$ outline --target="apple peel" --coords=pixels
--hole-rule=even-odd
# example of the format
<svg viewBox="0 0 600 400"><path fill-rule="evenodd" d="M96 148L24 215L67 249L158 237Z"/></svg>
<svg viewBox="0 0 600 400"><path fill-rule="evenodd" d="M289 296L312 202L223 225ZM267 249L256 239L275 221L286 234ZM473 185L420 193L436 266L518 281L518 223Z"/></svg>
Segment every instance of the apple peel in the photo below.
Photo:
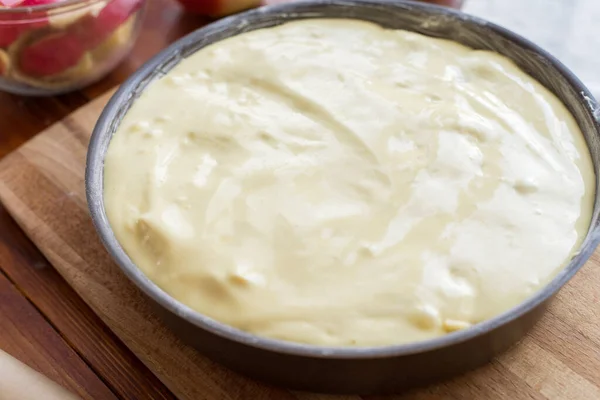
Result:
<svg viewBox="0 0 600 400"><path fill-rule="evenodd" d="M23 73L35 77L40 77L56 75L73 67L79 62L85 52L85 49L76 37L65 32L56 32L44 36L30 43L24 45L18 53L18 68ZM57 57L57 50L61 53Z"/></svg>
<svg viewBox="0 0 600 400"><path fill-rule="evenodd" d="M11 45L24 34L28 32L48 25L49 23L45 13L38 13L34 12L27 15L21 13L12 15L10 14L5 14L0 17L0 48L7 48ZM0 6L3 5L8 8L23 7L30 7L55 3L63 0L0 0Z"/></svg>
<svg viewBox="0 0 600 400"><path fill-rule="evenodd" d="M36 87L50 89L58 89L63 88L71 82L79 82L91 72L94 66L94 61L89 53L85 53L80 60L75 66L64 71L56 75L42 78L31 77L19 71L15 68L12 68L10 72L9 77L13 79Z"/></svg>
<svg viewBox="0 0 600 400"><path fill-rule="evenodd" d="M20 37L30 31L42 28L48 25L48 20L45 18L39 18L35 20L26 20L16 19L11 22L11 14L0 16L0 48L7 48L17 41ZM12 18L21 18L16 16Z"/></svg>

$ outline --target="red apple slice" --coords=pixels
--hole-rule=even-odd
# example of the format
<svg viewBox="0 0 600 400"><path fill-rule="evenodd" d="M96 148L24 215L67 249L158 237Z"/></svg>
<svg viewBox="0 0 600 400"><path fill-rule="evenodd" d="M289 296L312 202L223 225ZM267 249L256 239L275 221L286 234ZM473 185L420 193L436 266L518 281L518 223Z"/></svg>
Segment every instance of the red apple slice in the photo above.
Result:
<svg viewBox="0 0 600 400"><path fill-rule="evenodd" d="M85 53L75 66L55 75L44 77L32 77L23 73L16 68L12 67L9 71L9 78L40 88L54 89L64 89L70 86L77 86L77 84L85 80L86 78L94 68L94 63L89 53Z"/></svg>
<svg viewBox="0 0 600 400"><path fill-rule="evenodd" d="M0 6L9 7L15 7L21 5L19 4L23 2L23 0L0 0Z"/></svg>
<svg viewBox="0 0 600 400"><path fill-rule="evenodd" d="M4 26L5 21L0 21L0 48L8 48L21 34L24 31L22 27L18 26Z"/></svg>
<svg viewBox="0 0 600 400"><path fill-rule="evenodd" d="M100 44L107 38L135 12L142 6L142 0L112 0L99 12L97 16L89 15L83 18L75 24L69 27L69 31L73 33L80 38L85 45L86 50L94 48Z"/></svg>
<svg viewBox="0 0 600 400"><path fill-rule="evenodd" d="M43 37L25 46L17 52L17 62L19 70L24 74L34 77L42 77L55 75L75 66L80 60L85 53L85 49L76 37L67 33L61 32L56 32Z"/></svg>
<svg viewBox="0 0 600 400"><path fill-rule="evenodd" d="M48 25L48 21L45 15L33 16L14 15L9 13L3 13L0 16L0 48L7 48L25 33Z"/></svg>

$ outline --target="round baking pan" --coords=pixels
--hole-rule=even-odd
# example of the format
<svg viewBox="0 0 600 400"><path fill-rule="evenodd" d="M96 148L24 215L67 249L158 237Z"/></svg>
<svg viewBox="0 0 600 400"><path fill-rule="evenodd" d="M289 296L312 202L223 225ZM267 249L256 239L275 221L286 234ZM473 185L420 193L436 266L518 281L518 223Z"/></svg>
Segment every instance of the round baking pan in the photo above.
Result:
<svg viewBox="0 0 600 400"><path fill-rule="evenodd" d="M103 197L103 161L112 136L125 114L150 82L163 76L183 59L206 46L228 37L261 28L271 27L288 21L311 18L351 18L371 21L385 27L409 30L435 37L450 39L474 48L494 51L508 57L560 98L574 116L585 135L593 160L598 187L599 165L599 109L592 95L570 71L553 57L529 41L496 25L450 9L415 2L358 0L334 0L291 3L260 8L215 22L179 40L152 59L123 84L109 102L98 121L92 136L87 160L86 187L90 212L99 235L110 254L126 274L151 300L167 325L184 340L212 359L253 378L290 388L321 392L366 394L396 392L477 367L514 343L537 321L554 295L583 265L597 246L599 237L598 218L599 205L597 190L590 230L580 249L568 264L551 282L522 304L496 317L464 330L431 340L407 344L365 348L311 346L255 336L206 317L174 299L149 280L133 263L117 240L107 219Z"/></svg>

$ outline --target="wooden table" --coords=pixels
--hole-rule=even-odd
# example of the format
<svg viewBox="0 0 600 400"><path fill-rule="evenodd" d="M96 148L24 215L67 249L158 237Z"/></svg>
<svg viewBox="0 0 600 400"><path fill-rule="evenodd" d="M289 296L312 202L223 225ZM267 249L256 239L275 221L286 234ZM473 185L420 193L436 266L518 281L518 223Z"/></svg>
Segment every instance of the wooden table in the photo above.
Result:
<svg viewBox="0 0 600 400"><path fill-rule="evenodd" d="M0 204L0 348L41 372L85 399L175 399L170 392L109 330L58 274L24 234ZM83 90L63 96L43 98L26 98L0 92L0 158L7 154L44 129L121 82L148 59L169 43L206 23L203 18L186 15L172 0L150 0L142 32L134 50L118 68L102 81Z"/></svg>

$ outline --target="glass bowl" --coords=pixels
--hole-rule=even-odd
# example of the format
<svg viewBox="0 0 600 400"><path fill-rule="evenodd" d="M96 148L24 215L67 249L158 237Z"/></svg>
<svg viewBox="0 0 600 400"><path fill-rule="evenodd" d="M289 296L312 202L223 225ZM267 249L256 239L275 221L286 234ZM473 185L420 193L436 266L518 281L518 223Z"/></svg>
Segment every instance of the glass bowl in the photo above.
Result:
<svg viewBox="0 0 600 400"><path fill-rule="evenodd" d="M17 94L38 96L61 94L79 89L100 79L114 68L130 50L138 34L146 0L66 0L55 3L30 7L0 8L0 90Z"/></svg>

